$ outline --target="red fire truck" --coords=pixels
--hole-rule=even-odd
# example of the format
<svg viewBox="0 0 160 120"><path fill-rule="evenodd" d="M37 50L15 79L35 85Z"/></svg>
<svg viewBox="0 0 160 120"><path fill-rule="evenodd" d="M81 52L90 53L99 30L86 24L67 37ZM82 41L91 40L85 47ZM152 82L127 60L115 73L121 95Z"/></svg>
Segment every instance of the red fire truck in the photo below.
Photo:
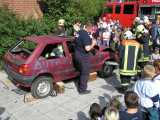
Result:
<svg viewBox="0 0 160 120"><path fill-rule="evenodd" d="M142 16L148 16L150 20L151 19L156 19L156 17L160 15L160 0L147 0L127 1L129 0L125 1L118 0L116 1L109 1L104 4L104 8L102 16L103 17L107 20L111 19L114 20L119 20L123 27L130 27L132 24L134 19L138 16L142 18L144 17Z"/></svg>

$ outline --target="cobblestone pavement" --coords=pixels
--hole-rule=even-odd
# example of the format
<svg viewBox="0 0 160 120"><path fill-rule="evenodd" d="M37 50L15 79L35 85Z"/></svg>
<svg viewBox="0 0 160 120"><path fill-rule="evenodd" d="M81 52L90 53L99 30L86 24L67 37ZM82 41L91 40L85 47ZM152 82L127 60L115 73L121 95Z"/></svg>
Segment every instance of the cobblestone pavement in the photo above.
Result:
<svg viewBox="0 0 160 120"><path fill-rule="evenodd" d="M2 112L0 109L0 118L4 119L5 120L87 120L88 118L88 113L90 105L95 102L100 103L101 107L105 106L106 102L113 96L119 95L118 91L112 86L118 84L118 83L113 76L109 78L104 79L100 78L97 78L97 80L89 82L88 84L88 88L93 91L89 94L83 95L79 95L77 91L76 87L73 81L71 81L65 82L65 92L62 94L58 94L58 96L54 97L49 97L42 99L37 100L33 102L28 103L24 103L24 95L28 92L20 90L9 81L5 72L1 71L0 74L0 107L4 108Z"/></svg>

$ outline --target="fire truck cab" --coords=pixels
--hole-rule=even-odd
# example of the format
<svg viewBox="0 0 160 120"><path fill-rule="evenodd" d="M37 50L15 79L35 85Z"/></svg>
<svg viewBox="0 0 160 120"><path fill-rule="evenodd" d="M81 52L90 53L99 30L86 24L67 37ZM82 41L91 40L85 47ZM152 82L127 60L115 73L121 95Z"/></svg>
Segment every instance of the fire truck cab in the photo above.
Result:
<svg viewBox="0 0 160 120"><path fill-rule="evenodd" d="M123 1L125 2L119 1L113 1L107 2L104 4L104 8L102 16L104 18L107 20L111 19L114 20L119 20L119 21L123 27L130 27L132 24L134 19L138 16L140 17L147 16L151 19L156 19L156 16L159 15L160 15L160 0L142 0L138 1Z"/></svg>

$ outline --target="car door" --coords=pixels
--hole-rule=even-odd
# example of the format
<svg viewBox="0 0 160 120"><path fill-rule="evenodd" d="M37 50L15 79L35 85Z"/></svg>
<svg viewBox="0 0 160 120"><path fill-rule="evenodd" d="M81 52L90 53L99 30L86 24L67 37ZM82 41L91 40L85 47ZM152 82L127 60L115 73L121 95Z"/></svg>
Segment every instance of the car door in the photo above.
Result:
<svg viewBox="0 0 160 120"><path fill-rule="evenodd" d="M45 47L43 53L42 51L42 55L45 59L45 63L46 67L47 68L49 72L51 72L56 81L64 80L69 78L70 77L70 73L74 71L74 68L72 62L71 57L67 55L64 48L64 44L62 43L57 43L55 44L49 44Z"/></svg>

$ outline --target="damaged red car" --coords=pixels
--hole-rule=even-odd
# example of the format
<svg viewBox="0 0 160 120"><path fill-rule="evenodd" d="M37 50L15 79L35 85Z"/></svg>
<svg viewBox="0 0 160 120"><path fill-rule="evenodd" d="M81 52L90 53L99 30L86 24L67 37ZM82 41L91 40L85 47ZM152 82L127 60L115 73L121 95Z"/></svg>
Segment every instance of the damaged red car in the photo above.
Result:
<svg viewBox="0 0 160 120"><path fill-rule="evenodd" d="M73 38L65 37L59 37L46 35L44 36L32 36L26 37L18 41L12 48L7 51L4 57L4 68L8 75L11 80L15 83L22 86L29 87L31 88L31 92L34 97L38 98L42 98L46 97L52 92L53 88L53 84L56 82L75 78L79 76L79 72L76 68L74 63L74 59L73 55L74 51L74 40ZM102 76L107 76L111 74L113 69L112 70L112 66L107 66L106 61L112 60L111 56L111 52L103 48L101 48L97 46L94 51L91 57L90 56L91 68L91 72L97 72Z"/></svg>

